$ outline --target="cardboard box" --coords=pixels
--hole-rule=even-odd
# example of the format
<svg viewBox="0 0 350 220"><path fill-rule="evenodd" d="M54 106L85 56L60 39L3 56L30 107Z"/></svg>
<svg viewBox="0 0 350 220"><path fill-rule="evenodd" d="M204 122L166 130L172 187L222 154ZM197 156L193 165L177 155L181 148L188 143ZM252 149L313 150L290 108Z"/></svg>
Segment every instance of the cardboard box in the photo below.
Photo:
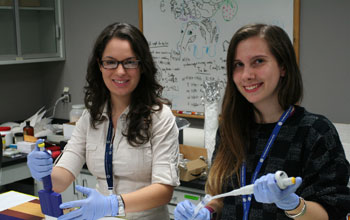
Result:
<svg viewBox="0 0 350 220"><path fill-rule="evenodd" d="M70 122L68 123L64 123L63 126L63 136L68 139L70 139L71 136L75 127L75 122Z"/></svg>
<svg viewBox="0 0 350 220"><path fill-rule="evenodd" d="M23 141L19 142L17 144L17 150L20 151L18 152L29 153L33 150L34 150L36 144L31 142Z"/></svg>
<svg viewBox="0 0 350 220"><path fill-rule="evenodd" d="M179 166L180 172L180 180L183 181L190 181L200 177L201 176L203 172L208 172L207 155L207 149L202 147L198 147L185 145L180 144L180 151L184 156L184 158L189 160L187 163L186 168Z"/></svg>

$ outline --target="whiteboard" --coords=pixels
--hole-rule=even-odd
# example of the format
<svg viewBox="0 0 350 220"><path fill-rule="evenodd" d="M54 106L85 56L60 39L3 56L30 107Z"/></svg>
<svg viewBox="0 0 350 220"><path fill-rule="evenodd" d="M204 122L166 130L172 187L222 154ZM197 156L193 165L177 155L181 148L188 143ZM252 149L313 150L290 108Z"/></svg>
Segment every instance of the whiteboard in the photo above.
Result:
<svg viewBox="0 0 350 220"><path fill-rule="evenodd" d="M237 29L246 24L253 23L266 23L280 26L286 31L293 42L293 20L294 0L289 0L143 0L142 5L142 24L143 32L149 43L151 51L158 69L157 79L164 88L163 96L171 100L173 104L172 109L177 110L196 112L204 112L204 107L202 103L203 91L203 82L216 80L223 83L220 91L223 97L226 80L226 54L230 40Z"/></svg>

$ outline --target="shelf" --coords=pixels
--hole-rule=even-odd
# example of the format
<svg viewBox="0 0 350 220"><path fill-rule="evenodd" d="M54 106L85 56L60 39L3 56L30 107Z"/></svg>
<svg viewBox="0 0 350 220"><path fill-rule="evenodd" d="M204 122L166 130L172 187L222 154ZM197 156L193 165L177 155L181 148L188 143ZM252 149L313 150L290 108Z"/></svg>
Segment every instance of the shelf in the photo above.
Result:
<svg viewBox="0 0 350 220"><path fill-rule="evenodd" d="M13 6L0 6L0 10L13 10Z"/></svg>
<svg viewBox="0 0 350 220"><path fill-rule="evenodd" d="M52 11L56 10L52 7L19 7L20 10L25 10L40 11Z"/></svg>

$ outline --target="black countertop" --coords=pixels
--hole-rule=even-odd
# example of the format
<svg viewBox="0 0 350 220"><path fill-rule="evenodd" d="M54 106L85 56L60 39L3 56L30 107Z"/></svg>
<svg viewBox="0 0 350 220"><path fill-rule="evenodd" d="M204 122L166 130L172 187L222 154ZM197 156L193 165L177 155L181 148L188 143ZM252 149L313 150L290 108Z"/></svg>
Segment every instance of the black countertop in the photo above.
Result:
<svg viewBox="0 0 350 220"><path fill-rule="evenodd" d="M25 153L19 153L21 154L17 154L19 155L13 158L9 157L7 157L3 156L2 161L2 167L4 167L17 164L19 163L26 162L27 160L27 154Z"/></svg>

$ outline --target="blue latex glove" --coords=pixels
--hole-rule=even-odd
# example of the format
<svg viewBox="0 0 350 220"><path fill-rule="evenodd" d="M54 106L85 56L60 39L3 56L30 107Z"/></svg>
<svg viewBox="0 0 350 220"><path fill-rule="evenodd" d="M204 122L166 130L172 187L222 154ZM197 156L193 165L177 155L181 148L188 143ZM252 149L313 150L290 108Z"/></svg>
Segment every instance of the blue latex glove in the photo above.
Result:
<svg viewBox="0 0 350 220"><path fill-rule="evenodd" d="M299 196L294 193L300 185L302 183L302 179L300 177L296 177L296 183L287 187L285 190L281 190L277 184L275 178L275 174L270 173L261 177L255 181L254 186L254 196L256 201L269 204L271 203L275 203L277 207L283 210L293 210L298 206L300 201Z"/></svg>
<svg viewBox="0 0 350 220"><path fill-rule="evenodd" d="M194 212L195 207L197 207L194 204L187 200L186 200L177 204L176 209L175 207L174 214L175 220L186 220L191 219L192 216ZM210 220L210 211L206 208L201 208L198 213L195 217L194 220Z"/></svg>
<svg viewBox="0 0 350 220"><path fill-rule="evenodd" d="M93 220L101 218L105 216L116 216L118 213L118 201L116 195L106 196L101 194L94 189L84 187L77 185L75 189L88 196L86 199L73 201L61 204L60 207L62 209L78 207L79 208L75 210L59 217L58 220L82 219L87 220Z"/></svg>
<svg viewBox="0 0 350 220"><path fill-rule="evenodd" d="M53 166L53 160L51 156L51 155L46 152L40 150L38 146L38 144L44 143L44 139L40 139L36 141L36 145L34 150L30 153L27 156L27 164L30 170L32 177L38 181L41 181L42 178L51 174Z"/></svg>

